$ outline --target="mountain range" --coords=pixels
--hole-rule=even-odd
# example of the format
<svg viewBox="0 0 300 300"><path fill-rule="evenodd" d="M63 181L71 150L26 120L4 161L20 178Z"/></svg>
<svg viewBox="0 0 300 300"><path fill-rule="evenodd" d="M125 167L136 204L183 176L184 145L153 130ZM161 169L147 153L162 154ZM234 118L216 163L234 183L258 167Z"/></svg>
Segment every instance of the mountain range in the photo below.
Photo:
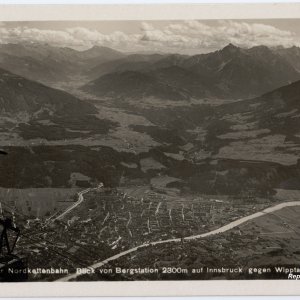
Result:
<svg viewBox="0 0 300 300"><path fill-rule="evenodd" d="M9 56L15 63L16 73L6 64L7 69L0 68L0 140L8 146L7 152L15 151L18 162L19 175L11 176L10 182L24 181L22 186L67 186L72 171L86 174L93 179L104 180L113 185L118 184L121 173L129 180L138 178L146 182L157 176L167 176L180 179L180 183L173 183L173 187L211 193L233 191L264 190L268 185L268 192L279 186L297 187L300 177L299 172L300 81L297 69L297 49L272 49L262 46L244 49L231 45L212 53L190 56L175 54L136 54L126 55L107 48L97 47L84 51L48 46L22 44L1 46L0 58ZM80 74L92 80L80 88L103 99L84 100L40 82L50 80L45 77L34 80L38 75L32 65L25 67L29 60L39 62L41 72L49 71L46 62L54 61L58 64L50 64L54 71L52 76L58 80L60 74L65 81L72 80L73 74ZM23 177L24 159L35 160L36 174L35 178ZM28 149L24 158L19 146L42 145L39 149ZM152 106L139 105L142 98L155 98ZM222 101L217 105L211 105L210 99L242 99L239 101ZM148 170L142 167L145 161L154 165ZM132 102L108 100L120 98L136 100ZM206 98L205 102L189 101ZM102 71L98 78L96 73ZM20 75L21 71L28 75ZM291 60L290 51L294 56Z"/></svg>
<svg viewBox="0 0 300 300"><path fill-rule="evenodd" d="M220 50L211 53L195 55L167 54L127 54L105 47L98 46L82 51L64 47L57 47L46 44L22 42L17 44L0 44L0 67L17 75L52 86L63 83L71 82L78 77L76 87L99 97L135 98L152 97L172 100L197 98L232 99L241 99L252 98L300 79L300 48L296 47L286 48L269 48L265 46L258 46L248 49L244 49L230 44ZM140 85L139 90L133 87ZM128 87L124 86L126 81Z"/></svg>
<svg viewBox="0 0 300 300"><path fill-rule="evenodd" d="M44 85L25 78L2 69L0 69L0 101L1 113L13 115L23 112L25 112L30 115L46 112L50 115L54 114L58 115L90 113L91 114L96 112L95 108L91 104L80 100L64 91L54 89Z"/></svg>
<svg viewBox="0 0 300 300"><path fill-rule="evenodd" d="M299 72L300 70L300 48L295 46L288 48L278 47L274 49L273 50L273 51L281 56L286 60Z"/></svg>
<svg viewBox="0 0 300 300"><path fill-rule="evenodd" d="M243 49L230 44L221 50L211 53L191 56L175 55L166 55L162 57L158 55L151 55L145 60L145 56L125 57L118 60L102 64L91 70L91 77L95 77L97 72L101 76L82 87L83 90L98 96L133 97L145 97L144 93L138 93L129 86L127 90L121 89L117 91L105 83L108 77L112 80L114 87L122 85L121 81L128 81L127 77L132 75L127 71L135 71L136 76L147 76L147 80L141 84L146 88L150 85L157 91L163 85L165 90L173 91L168 98L174 100L181 98L217 98L230 99L249 98L257 96L276 88L300 79L300 75L291 60L286 59L291 49L282 49L280 54L264 46L259 46L248 49ZM159 95L150 91L146 96L150 96L165 98L164 93ZM154 82L158 82L157 88L153 86ZM295 60L300 61L299 57L295 56Z"/></svg>
<svg viewBox="0 0 300 300"><path fill-rule="evenodd" d="M114 60L126 56L123 54L115 50L105 47L96 46L84 51L77 51L71 48L50 46L48 44L32 43L23 42L25 43L11 44L0 44L0 67L31 80L35 80L47 84L51 84L63 81L70 81L75 76L81 73L83 70L91 68L95 63L103 63L110 60Z"/></svg>
<svg viewBox="0 0 300 300"><path fill-rule="evenodd" d="M85 135L96 133L106 133L114 124L108 120L101 120L95 116L98 112L94 105L88 102L83 101L64 91L55 89L25 78L2 69L0 69L0 112L1 122L0 133L5 135L8 131L16 134L25 139L42 138L48 140L60 140L77 137L81 138Z"/></svg>

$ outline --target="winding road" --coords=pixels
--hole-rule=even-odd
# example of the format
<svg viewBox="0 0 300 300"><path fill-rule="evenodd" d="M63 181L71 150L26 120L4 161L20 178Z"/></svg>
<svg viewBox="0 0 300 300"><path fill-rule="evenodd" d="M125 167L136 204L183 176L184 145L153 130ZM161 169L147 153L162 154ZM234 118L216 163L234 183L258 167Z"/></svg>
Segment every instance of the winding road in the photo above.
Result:
<svg viewBox="0 0 300 300"><path fill-rule="evenodd" d="M95 188L88 188L84 190L77 193L78 197L78 200L70 206L63 212L57 216L55 217L53 216L47 220L49 223L50 219L51 219L52 222L56 220L60 220L67 214L79 205L84 201L84 199L83 195L93 190L98 190L102 188L103 187L103 183L101 183Z"/></svg>
<svg viewBox="0 0 300 300"><path fill-rule="evenodd" d="M286 202L278 204L272 207L267 208L261 211L248 216L243 217L217 229L206 233L185 237L184 240L193 240L203 238L225 232L238 226L244 223L272 212L280 210L286 207L296 206L300 206L300 201L292 201L290 202ZM91 268L96 269L101 267L112 261L119 259L119 258L143 248L150 246L175 242L180 242L183 240L180 238L174 238L170 239L155 241L150 243L140 244L142 245L127 250L119 253L104 260L89 266L86 268ZM77 278L80 274L74 273L56 280L59 281L68 281Z"/></svg>

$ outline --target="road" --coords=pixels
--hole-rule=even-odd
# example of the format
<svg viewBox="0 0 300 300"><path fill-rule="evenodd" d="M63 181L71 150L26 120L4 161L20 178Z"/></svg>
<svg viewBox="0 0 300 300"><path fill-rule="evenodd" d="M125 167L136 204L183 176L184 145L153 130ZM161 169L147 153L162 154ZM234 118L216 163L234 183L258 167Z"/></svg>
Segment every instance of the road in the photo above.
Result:
<svg viewBox="0 0 300 300"><path fill-rule="evenodd" d="M267 208L261 211L234 221L215 230L206 233L185 237L184 240L193 240L203 238L225 232L238 226L244 223L267 214L280 210L283 208L293 206L300 206L300 201L293 201L289 202L286 202L278 204L272 207ZM180 238L173 238L171 239L155 241L150 243L142 244L141 245L127 250L119 253L104 260L87 267L95 269L103 266L112 261L119 259L119 258L143 248L150 246L175 242L180 242L183 240ZM59 279L58 281L68 281L76 278L79 274L74 273Z"/></svg>
<svg viewBox="0 0 300 300"><path fill-rule="evenodd" d="M78 197L78 200L73 204L67 208L64 212L60 214L56 217L52 219L52 221L59 220L60 220L67 214L79 205L84 201L84 199L83 195L93 190L98 190L103 187L103 183L101 183L95 188L88 188L84 190L77 193Z"/></svg>

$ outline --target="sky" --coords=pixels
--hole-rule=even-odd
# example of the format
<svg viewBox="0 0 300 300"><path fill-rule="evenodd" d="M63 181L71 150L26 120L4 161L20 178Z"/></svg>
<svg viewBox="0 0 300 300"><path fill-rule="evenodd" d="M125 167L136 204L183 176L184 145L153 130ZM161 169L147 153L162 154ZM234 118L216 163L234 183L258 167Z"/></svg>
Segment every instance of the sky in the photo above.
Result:
<svg viewBox="0 0 300 300"><path fill-rule="evenodd" d="M95 46L106 46L124 52L161 52L190 54L205 53L217 50L231 43L240 47L247 48L259 45L265 45L270 47L281 46L287 47L300 46L300 19L272 19L270 20L198 20L176 21L91 21L67 22L63 21L21 22L0 22L0 43L37 42L46 43L54 46L67 47L82 50Z"/></svg>

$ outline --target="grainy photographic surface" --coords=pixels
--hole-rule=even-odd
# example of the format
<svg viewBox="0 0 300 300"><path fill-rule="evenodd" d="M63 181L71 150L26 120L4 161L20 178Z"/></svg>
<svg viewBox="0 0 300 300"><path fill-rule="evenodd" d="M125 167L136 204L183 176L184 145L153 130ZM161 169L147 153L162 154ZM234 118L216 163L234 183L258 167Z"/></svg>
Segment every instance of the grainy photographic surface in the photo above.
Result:
<svg viewBox="0 0 300 300"><path fill-rule="evenodd" d="M295 279L300 271L300 200L300 23L300 19L208 20L174 21L64 21L0 22L0 238L0 281L99 281L261 279Z"/></svg>

